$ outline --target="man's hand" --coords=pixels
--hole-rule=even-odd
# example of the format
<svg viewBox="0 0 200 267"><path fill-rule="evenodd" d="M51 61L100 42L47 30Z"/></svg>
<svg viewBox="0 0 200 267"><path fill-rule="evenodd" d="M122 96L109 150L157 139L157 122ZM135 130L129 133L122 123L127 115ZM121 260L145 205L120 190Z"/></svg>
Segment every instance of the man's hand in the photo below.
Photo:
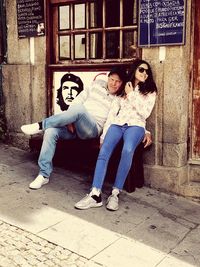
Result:
<svg viewBox="0 0 200 267"><path fill-rule="evenodd" d="M99 147L100 150L103 144L103 140L104 139L100 138Z"/></svg>
<svg viewBox="0 0 200 267"><path fill-rule="evenodd" d="M152 144L152 137L150 132L146 132L144 138L142 142L144 143L144 148L145 148Z"/></svg>
<svg viewBox="0 0 200 267"><path fill-rule="evenodd" d="M66 126L69 132L74 133L75 131L75 127L73 123L69 124Z"/></svg>

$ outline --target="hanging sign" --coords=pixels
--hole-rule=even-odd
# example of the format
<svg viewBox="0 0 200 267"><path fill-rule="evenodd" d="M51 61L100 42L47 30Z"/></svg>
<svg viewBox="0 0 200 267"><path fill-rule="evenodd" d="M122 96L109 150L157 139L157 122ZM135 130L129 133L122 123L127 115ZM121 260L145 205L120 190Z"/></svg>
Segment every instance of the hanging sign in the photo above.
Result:
<svg viewBox="0 0 200 267"><path fill-rule="evenodd" d="M44 21L44 0L17 0L17 15L18 33L18 37L20 38L29 37L44 36L45 32Z"/></svg>
<svg viewBox="0 0 200 267"><path fill-rule="evenodd" d="M139 0L139 31L138 46L142 47L143 46L181 45L185 44L185 35L186 13L186 0L161 0L163 1L155 0Z"/></svg>

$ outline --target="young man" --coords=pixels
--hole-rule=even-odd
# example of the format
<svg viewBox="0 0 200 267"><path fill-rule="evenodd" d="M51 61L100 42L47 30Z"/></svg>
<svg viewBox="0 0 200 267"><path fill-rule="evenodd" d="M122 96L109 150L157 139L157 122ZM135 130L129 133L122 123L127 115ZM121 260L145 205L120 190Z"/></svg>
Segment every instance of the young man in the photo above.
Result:
<svg viewBox="0 0 200 267"><path fill-rule="evenodd" d="M100 80L95 80L90 87L83 90L73 101L68 110L45 119L40 122L21 126L21 130L28 135L32 135L44 131L43 141L38 163L40 169L38 175L32 183L30 183L29 188L34 189L38 189L49 182L49 177L53 170L52 160L54 156L57 142L59 138L62 139L74 139L77 137L81 139L86 139L95 138L101 135L103 127L107 117L112 102L116 95L120 94L124 87L126 80L126 71L121 67L114 67L108 75L108 81ZM151 137L148 133L145 137L144 141L146 146L151 143ZM71 126L73 123L73 127L66 127L67 125Z"/></svg>

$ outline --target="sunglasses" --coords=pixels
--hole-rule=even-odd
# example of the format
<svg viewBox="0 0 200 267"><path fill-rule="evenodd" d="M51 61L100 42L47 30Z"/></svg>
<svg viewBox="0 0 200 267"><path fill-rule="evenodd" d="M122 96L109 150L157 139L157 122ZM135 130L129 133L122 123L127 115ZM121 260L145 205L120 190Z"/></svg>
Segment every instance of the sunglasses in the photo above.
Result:
<svg viewBox="0 0 200 267"><path fill-rule="evenodd" d="M150 70L148 69L146 69L142 67L138 67L138 71L141 73L144 73L144 70L148 76L150 74Z"/></svg>

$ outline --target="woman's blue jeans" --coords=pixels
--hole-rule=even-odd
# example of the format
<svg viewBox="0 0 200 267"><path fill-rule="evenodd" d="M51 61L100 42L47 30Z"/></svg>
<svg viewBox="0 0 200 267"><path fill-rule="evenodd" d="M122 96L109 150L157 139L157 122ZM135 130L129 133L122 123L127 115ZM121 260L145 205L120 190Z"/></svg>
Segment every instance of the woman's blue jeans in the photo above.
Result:
<svg viewBox="0 0 200 267"><path fill-rule="evenodd" d="M127 176L131 167L134 152L139 143L142 141L145 132L143 127L135 126L129 126L126 124L122 126L112 124L109 128L105 137L103 144L99 153L98 159L96 165L93 181L92 187L96 187L98 189L102 189L103 184L106 174L108 163L114 149L121 139L123 138L123 146L120 160L115 180L113 187L122 190Z"/></svg>
<svg viewBox="0 0 200 267"><path fill-rule="evenodd" d="M77 104L71 106L68 110L45 119L42 121L43 129L45 129L42 146L41 148L40 155L38 160L38 164L40 168L39 174L45 177L49 177L53 169L52 161L55 151L58 139L62 139L66 140L70 139L74 139L78 136L81 139L85 139L94 138L98 137L98 130L95 119L90 115L82 104ZM71 123L75 123L74 124L76 131L75 133L72 133L67 130L66 125Z"/></svg>

